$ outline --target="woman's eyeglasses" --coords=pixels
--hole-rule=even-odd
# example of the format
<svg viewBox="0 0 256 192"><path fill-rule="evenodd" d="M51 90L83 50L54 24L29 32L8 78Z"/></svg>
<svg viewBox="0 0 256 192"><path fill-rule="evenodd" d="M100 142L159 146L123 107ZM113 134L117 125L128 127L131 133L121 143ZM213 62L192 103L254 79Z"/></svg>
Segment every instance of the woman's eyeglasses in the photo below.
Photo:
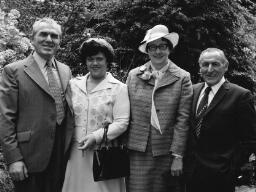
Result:
<svg viewBox="0 0 256 192"><path fill-rule="evenodd" d="M153 52L157 50L157 48L161 51L165 51L167 49L168 45L166 44L161 44L157 46L155 45L149 45L148 47L148 51L149 51Z"/></svg>

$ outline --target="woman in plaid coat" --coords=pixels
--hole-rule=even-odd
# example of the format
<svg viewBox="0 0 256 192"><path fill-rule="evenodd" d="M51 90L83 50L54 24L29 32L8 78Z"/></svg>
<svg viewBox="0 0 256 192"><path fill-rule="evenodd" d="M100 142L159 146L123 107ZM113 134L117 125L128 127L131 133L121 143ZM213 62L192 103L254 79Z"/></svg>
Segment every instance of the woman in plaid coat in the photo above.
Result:
<svg viewBox="0 0 256 192"><path fill-rule="evenodd" d="M173 48L178 44L178 33L169 33L168 28L163 25L157 25L148 31L139 48L141 52L148 54L150 61L141 66L130 71L127 79L127 83L131 106L131 115L127 145L130 150L130 158L131 164L130 176L127 180L127 188L128 192L161 192L170 191L168 185L165 181L163 175L169 171L172 176L181 176L183 167L182 159L185 147L189 126L188 124L191 106L192 96L192 84L190 78L190 74L173 63L168 57Z"/></svg>

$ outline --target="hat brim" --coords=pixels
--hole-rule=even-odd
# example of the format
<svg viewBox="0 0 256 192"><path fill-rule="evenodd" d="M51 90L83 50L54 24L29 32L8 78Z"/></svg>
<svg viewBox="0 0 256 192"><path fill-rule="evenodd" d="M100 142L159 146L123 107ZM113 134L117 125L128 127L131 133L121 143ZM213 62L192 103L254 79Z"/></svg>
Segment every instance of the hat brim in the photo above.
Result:
<svg viewBox="0 0 256 192"><path fill-rule="evenodd" d="M142 41L141 44L138 49L143 53L148 54L146 50L146 48L147 44L155 40L162 38L164 38L168 40L172 43L173 47L174 48L178 43L179 39L179 35L177 33L173 32L171 33L170 33L166 35L162 35L149 39L146 41Z"/></svg>

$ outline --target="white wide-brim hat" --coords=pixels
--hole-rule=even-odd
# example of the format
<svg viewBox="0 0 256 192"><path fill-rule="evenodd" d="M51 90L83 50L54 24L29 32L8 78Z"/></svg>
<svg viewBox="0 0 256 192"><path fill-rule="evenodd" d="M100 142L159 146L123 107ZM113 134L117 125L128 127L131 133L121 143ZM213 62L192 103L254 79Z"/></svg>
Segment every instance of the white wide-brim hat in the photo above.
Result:
<svg viewBox="0 0 256 192"><path fill-rule="evenodd" d="M178 34L174 32L170 33L169 32L168 28L164 25L157 25L147 31L145 36L138 49L142 52L147 54L146 49L146 47L148 43L158 39L160 38L164 38L168 40L172 43L173 47L173 48L178 44L179 36Z"/></svg>

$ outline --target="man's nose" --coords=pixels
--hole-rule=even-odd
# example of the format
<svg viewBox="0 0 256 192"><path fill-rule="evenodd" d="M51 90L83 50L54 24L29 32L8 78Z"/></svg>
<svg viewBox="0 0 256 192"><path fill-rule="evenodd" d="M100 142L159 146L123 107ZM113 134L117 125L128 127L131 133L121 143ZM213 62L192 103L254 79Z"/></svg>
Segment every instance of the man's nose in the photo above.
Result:
<svg viewBox="0 0 256 192"><path fill-rule="evenodd" d="M212 64L209 64L208 68L208 72L211 72L213 69Z"/></svg>
<svg viewBox="0 0 256 192"><path fill-rule="evenodd" d="M52 41L51 35L49 33L46 38L47 41Z"/></svg>

